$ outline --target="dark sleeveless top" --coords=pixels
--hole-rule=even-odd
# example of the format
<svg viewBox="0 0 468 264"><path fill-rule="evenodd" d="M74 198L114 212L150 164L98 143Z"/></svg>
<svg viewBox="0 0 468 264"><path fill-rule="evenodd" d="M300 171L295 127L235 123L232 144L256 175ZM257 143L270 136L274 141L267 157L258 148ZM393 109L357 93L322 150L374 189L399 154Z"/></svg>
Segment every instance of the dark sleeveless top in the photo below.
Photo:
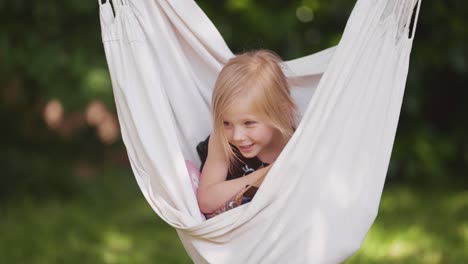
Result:
<svg viewBox="0 0 468 264"><path fill-rule="evenodd" d="M234 166L231 171L233 171L228 173L226 180L230 180L245 176L259 169L269 165L269 164L263 162L256 157L252 158L246 158L241 155L238 149L231 145L232 149L238 156L243 163L239 162L239 166ZM203 168L207 158L208 152L208 144L210 136L208 136L206 140L201 142L197 145L196 149L200 158L201 162L200 173Z"/></svg>
<svg viewBox="0 0 468 264"><path fill-rule="evenodd" d="M238 166L233 166L231 170L228 174L226 180L230 180L242 177L251 173L263 167L268 166L268 164L264 163L256 157L252 158L245 158L235 146L231 145L234 152L239 158L241 161ZM244 189L227 201L221 206L213 212L208 214L204 214L207 219L211 218L224 212L230 210L243 204L248 203L252 200L256 193L259 188L258 187L246 185ZM201 166L200 170L201 172L207 159L208 151L208 145L210 136L208 136L206 140L199 143L196 148L199 156L201 160Z"/></svg>

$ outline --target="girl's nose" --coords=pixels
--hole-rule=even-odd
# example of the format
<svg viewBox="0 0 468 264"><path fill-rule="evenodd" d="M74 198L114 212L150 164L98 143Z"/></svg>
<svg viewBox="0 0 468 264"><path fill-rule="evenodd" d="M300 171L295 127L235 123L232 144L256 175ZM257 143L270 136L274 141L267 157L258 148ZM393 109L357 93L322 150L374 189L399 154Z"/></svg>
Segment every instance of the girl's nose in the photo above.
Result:
<svg viewBox="0 0 468 264"><path fill-rule="evenodd" d="M233 135L233 140L236 142L243 141L245 138L245 134L243 129L241 128L234 128Z"/></svg>

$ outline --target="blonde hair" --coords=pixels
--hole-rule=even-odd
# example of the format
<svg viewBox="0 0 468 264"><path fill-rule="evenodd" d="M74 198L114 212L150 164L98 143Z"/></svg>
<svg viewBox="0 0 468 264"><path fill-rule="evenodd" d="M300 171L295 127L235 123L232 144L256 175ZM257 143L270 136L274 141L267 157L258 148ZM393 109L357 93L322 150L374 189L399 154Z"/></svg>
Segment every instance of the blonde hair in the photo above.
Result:
<svg viewBox="0 0 468 264"><path fill-rule="evenodd" d="M256 110L270 121L270 125L277 129L285 140L289 140L295 131L297 123L297 107L291 96L289 86L286 78L281 67L282 60L278 55L271 51L267 50L256 50L240 54L230 59L221 71L216 81L212 97L212 109L214 132L219 136L226 157L232 165L239 160L238 154L233 151L224 132L224 121L223 116L226 109L240 96L248 98L247 102L252 102ZM232 166L229 167L231 172Z"/></svg>

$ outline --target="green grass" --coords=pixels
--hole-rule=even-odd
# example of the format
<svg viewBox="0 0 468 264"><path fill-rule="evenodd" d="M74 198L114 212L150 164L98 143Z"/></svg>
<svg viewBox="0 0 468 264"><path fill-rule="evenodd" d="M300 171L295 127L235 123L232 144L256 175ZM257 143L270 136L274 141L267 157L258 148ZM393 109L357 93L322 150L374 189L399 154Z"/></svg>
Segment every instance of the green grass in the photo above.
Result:
<svg viewBox="0 0 468 264"><path fill-rule="evenodd" d="M391 186L385 189L380 206L379 215L367 236L360 251L346 263L452 263L457 264L468 263L468 191L457 188L450 188L444 187L417 189L401 186Z"/></svg>
<svg viewBox="0 0 468 264"><path fill-rule="evenodd" d="M0 263L50 264L57 263L136 263L192 263L180 242L175 231L162 221L151 209L144 199L133 177L128 171L123 172L109 171L97 179L81 180L79 190L65 198L58 199L52 195L48 197L39 199L26 196L22 198L11 199L0 207Z"/></svg>
<svg viewBox="0 0 468 264"><path fill-rule="evenodd" d="M178 238L175 231L157 217L144 199L132 175L127 171L107 170L100 178L79 180L76 191L66 197L50 195L38 198L20 194L0 203L0 263L110 263L191 263ZM390 186L385 189L378 218L369 233L360 251L346 263L468 263L468 191L457 188L418 189L402 186Z"/></svg>

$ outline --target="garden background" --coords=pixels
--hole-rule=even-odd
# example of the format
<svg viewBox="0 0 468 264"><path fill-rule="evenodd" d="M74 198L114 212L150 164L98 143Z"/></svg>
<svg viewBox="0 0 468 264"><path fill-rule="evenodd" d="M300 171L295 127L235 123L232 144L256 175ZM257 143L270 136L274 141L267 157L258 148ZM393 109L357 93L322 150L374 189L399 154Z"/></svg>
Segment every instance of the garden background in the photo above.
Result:
<svg viewBox="0 0 468 264"><path fill-rule="evenodd" d="M77 0L0 1L0 263L191 263L174 230L162 221L148 206L132 175L120 135L109 77L101 41L97 2ZM468 2L461 0L423 0L411 58L410 69L394 148L378 216L361 249L346 263L468 263ZM218 1L198 0L197 2L212 20L235 53L257 48L273 49L286 60L306 55L337 44L355 1L323 0L286 1L282 0L232 0Z"/></svg>

